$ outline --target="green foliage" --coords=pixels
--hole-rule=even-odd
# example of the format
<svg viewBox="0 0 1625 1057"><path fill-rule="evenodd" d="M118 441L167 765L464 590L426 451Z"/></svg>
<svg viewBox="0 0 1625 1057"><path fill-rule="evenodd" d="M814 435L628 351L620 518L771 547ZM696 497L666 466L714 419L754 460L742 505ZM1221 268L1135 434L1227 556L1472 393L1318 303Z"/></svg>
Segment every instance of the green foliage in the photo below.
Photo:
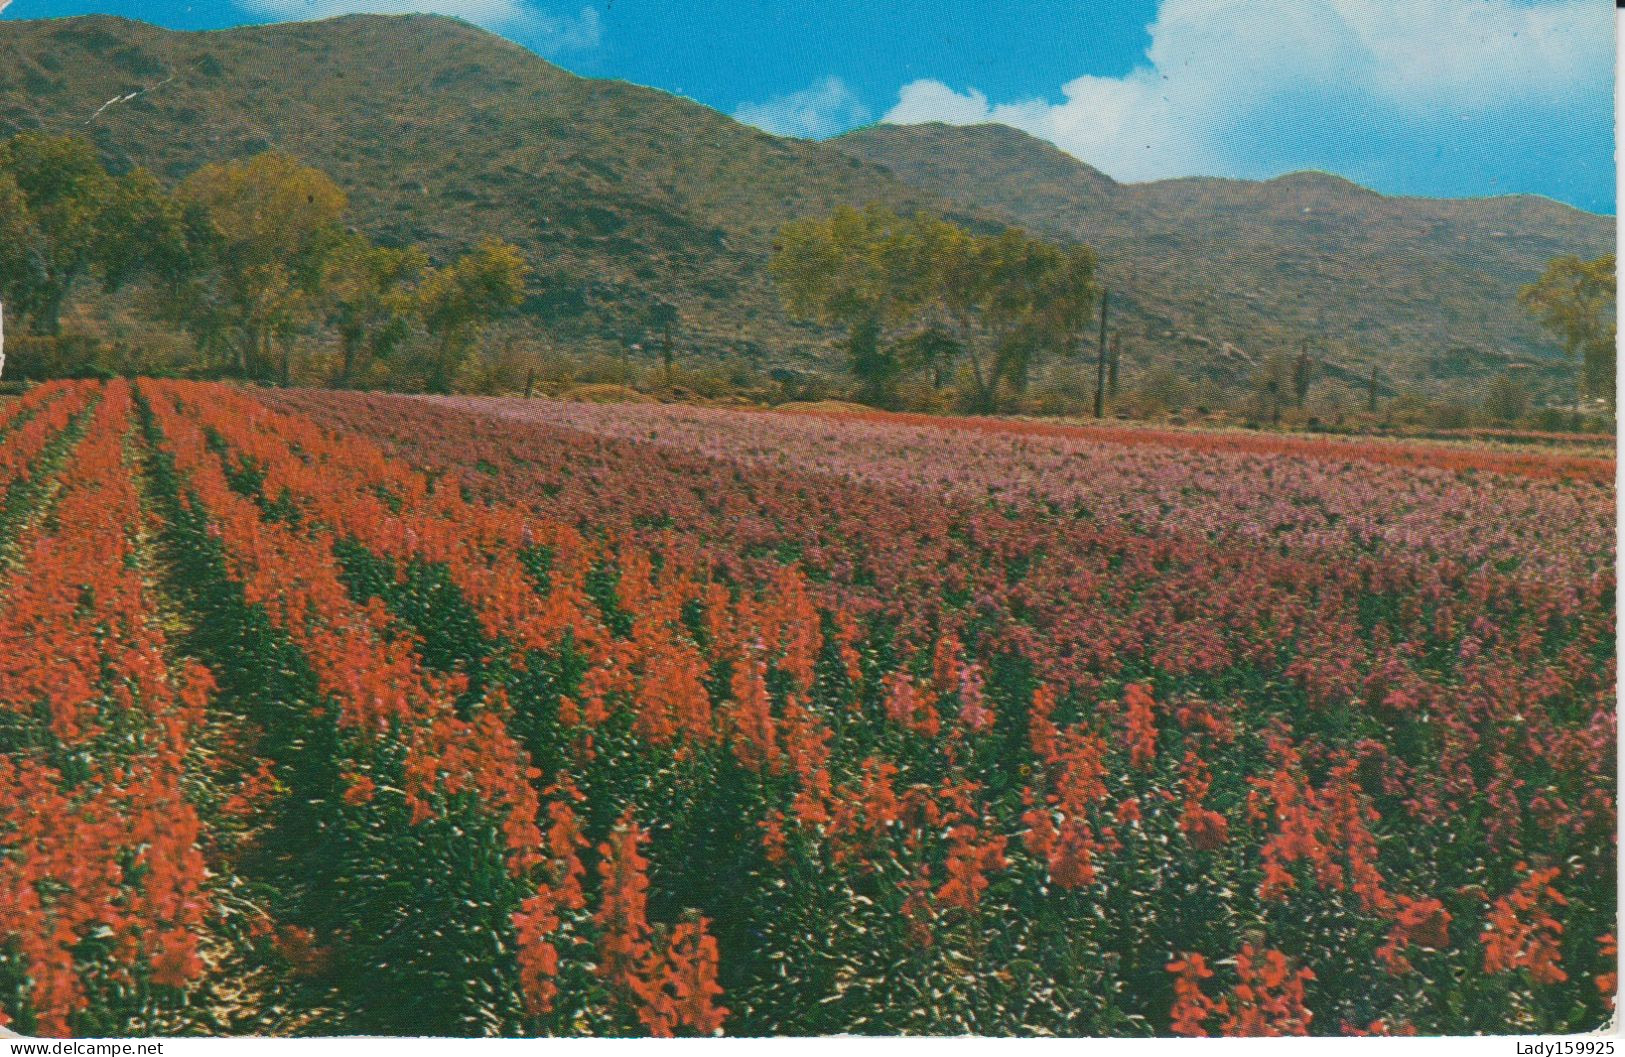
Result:
<svg viewBox="0 0 1625 1057"><path fill-rule="evenodd" d="M1079 342L1091 319L1094 300L1094 254L1087 246L1054 246L1011 227L987 238L966 234L945 244L939 291L940 303L970 361L976 388L973 397L975 411L997 410L1001 385L1015 395L1025 391L1030 371L1049 351L1064 357L1080 353Z"/></svg>
<svg viewBox="0 0 1625 1057"><path fill-rule="evenodd" d="M1483 404L1484 414L1494 422L1516 424L1525 418L1529 412L1530 400L1528 389L1523 380L1510 373L1504 373L1492 380L1487 389Z"/></svg>
<svg viewBox="0 0 1625 1057"><path fill-rule="evenodd" d="M1613 247L1613 220L1530 195L1469 199L1390 198L1327 174L1297 173L1266 181L1194 178L1123 185L1037 138L1007 127L879 124L828 141L854 157L883 165L902 180L968 211L1026 228L1042 238L1094 246L1104 271L1133 279L1114 292L1112 310L1146 367L1179 369L1188 378L1231 366L1213 353L1228 342L1254 356L1285 346L1296 348L1304 335L1362 342L1335 355L1338 365L1360 376L1375 358L1389 371L1398 363L1428 362L1446 348L1470 346L1489 351L1429 385L1432 396L1460 384L1462 375L1485 381L1500 369L1499 350L1543 364L1542 389L1563 388L1561 364L1552 362L1540 328L1515 305L1518 287L1536 277L1547 258L1564 249L1592 257ZM1226 383L1244 389L1245 369L1229 369ZM1319 378L1334 375L1317 351ZM1206 338L1206 345L1189 344L1186 335Z"/></svg>
<svg viewBox="0 0 1625 1057"><path fill-rule="evenodd" d="M1073 354L1090 319L1094 296L1094 254L1085 246L1054 246L1014 228L982 236L943 219L921 213L907 219L879 206L860 211L842 207L826 218L797 221L782 229L770 270L791 315L846 328L849 368L861 384L861 399L884 406L895 403L897 382L909 373L930 370L935 386L960 355L970 362L976 410L995 410L1001 386L1013 394L1024 392L1031 371L1048 353Z"/></svg>
<svg viewBox="0 0 1625 1057"><path fill-rule="evenodd" d="M335 382L348 386L377 361L392 361L417 333L426 332L434 344L426 371L429 387L446 390L488 324L521 304L529 267L517 247L491 239L439 270L427 271L429 257L419 248L382 246L344 228L348 197L328 175L279 151L202 167L170 194L144 169L112 177L83 139L25 134L0 143L0 301L41 333L55 335L62 308L78 279L96 273L109 294L140 277L150 280L144 302L155 318L184 327L195 342L203 370L290 381L294 345L325 327L336 337L340 353ZM59 374L105 369L96 340L73 334L22 344L24 373ZM410 370L410 362L391 364L396 374Z"/></svg>
<svg viewBox="0 0 1625 1057"><path fill-rule="evenodd" d="M34 259L34 282L27 284L19 305L31 318L37 333L55 333L63 304L75 283L91 270L96 261L102 212L111 191L111 179L88 143L66 137L27 133L13 137L0 148L0 171L7 172L26 201L29 231L23 236Z"/></svg>
<svg viewBox="0 0 1625 1057"><path fill-rule="evenodd" d="M193 276L176 292L176 308L205 353L229 350L236 370L243 375L270 372L273 341L284 346L283 378L288 376L287 347L298 329L314 316L327 262L342 240L341 220L347 203L344 193L323 173L279 152L266 152L245 161L204 166L185 181L178 190L179 200L205 218L195 249Z"/></svg>
<svg viewBox="0 0 1625 1057"><path fill-rule="evenodd" d="M159 279L172 279L184 275L191 265L185 210L149 171L138 169L112 182L100 216L101 238L99 249L105 289L116 289L145 272Z"/></svg>
<svg viewBox="0 0 1625 1057"><path fill-rule="evenodd" d="M1615 255L1611 253L1588 261L1571 254L1552 259L1539 279L1519 292L1519 302L1550 332L1561 341L1568 356L1581 362L1580 391L1607 400L1611 406L1615 398Z"/></svg>
<svg viewBox="0 0 1625 1057"><path fill-rule="evenodd" d="M435 392L446 392L481 333L491 321L517 307L521 302L529 267L518 247L490 238L457 261L426 276L417 290L417 308L426 329L436 342L427 377L428 388Z"/></svg>
<svg viewBox="0 0 1625 1057"><path fill-rule="evenodd" d="M43 281L43 261L35 249L37 230L26 196L11 173L0 170L0 303L12 307L14 319L22 316L35 291Z"/></svg>
<svg viewBox="0 0 1625 1057"><path fill-rule="evenodd" d="M23 132L0 145L0 297L39 334L57 334L63 309L79 281L98 272L108 290L115 289L146 268L167 271L178 266L182 249L181 216L151 175L140 168L116 178L105 169L89 142L66 136Z"/></svg>
<svg viewBox="0 0 1625 1057"><path fill-rule="evenodd" d="M898 352L884 341L885 328L899 324L918 308L921 292L929 283L930 258L920 252L930 227L921 220L905 220L887 208L875 205L861 211L843 206L829 216L790 223L781 230L770 270L790 315L846 329L848 367L861 384L865 400L885 406L893 403L895 383L903 372Z"/></svg>
<svg viewBox="0 0 1625 1057"><path fill-rule="evenodd" d="M329 260L325 283L329 321L337 333L341 344L341 366L335 382L347 387L371 360L388 359L411 335L411 320L415 307L409 284L427 267L427 258L421 249L374 246L361 236L349 235L337 247Z"/></svg>

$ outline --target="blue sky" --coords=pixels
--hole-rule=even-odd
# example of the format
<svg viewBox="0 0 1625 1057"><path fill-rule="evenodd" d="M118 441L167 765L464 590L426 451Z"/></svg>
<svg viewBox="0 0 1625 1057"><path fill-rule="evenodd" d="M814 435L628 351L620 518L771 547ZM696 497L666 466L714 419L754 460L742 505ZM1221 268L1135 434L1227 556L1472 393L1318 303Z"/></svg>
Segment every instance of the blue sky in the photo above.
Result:
<svg viewBox="0 0 1625 1057"><path fill-rule="evenodd" d="M622 78L683 94L773 132L820 137L873 121L1002 121L1040 136L1120 179L1133 181L1191 174L1262 178L1307 168L1336 172L1386 192L1451 196L1533 191L1600 212L1613 212L1613 13L1601 0L1031 0L1018 4L976 0L683 0L20 0L13 0L0 18L31 18L92 12L122 14L180 29L324 16L348 10L436 10L459 15L510 37L576 73Z"/></svg>

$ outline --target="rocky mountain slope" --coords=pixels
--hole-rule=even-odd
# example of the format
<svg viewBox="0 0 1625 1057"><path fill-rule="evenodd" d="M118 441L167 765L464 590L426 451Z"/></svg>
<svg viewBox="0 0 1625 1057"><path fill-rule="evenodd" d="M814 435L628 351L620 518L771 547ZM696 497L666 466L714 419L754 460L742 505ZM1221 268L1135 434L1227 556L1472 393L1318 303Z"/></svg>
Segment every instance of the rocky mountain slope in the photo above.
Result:
<svg viewBox="0 0 1625 1057"><path fill-rule="evenodd" d="M1334 177L1306 173L1264 182L1191 180L1124 186L1044 143L1005 127L878 126L823 143L776 138L680 97L622 82L575 77L518 46L459 21L435 16L367 16L202 33L171 32L130 20L102 17L0 22L0 135L35 127L90 136L114 165L143 165L173 182L205 163L278 147L330 172L349 192L355 223L379 240L422 243L444 257L490 234L518 243L536 269L520 332L563 351L616 353L654 338L663 312L677 310L677 342L686 355L804 369L829 361L832 335L786 319L764 269L776 230L787 220L878 200L900 209L932 209L976 225L1013 223L1098 246L1120 307L1131 371L1152 363L1234 379L1261 357L1310 337L1335 368L1358 373L1368 361L1425 381L1496 370L1511 362L1546 363L1555 351L1513 304L1516 291L1555 252L1599 252L1612 241L1612 221L1531 196L1465 201L1388 198Z"/></svg>
<svg viewBox="0 0 1625 1057"><path fill-rule="evenodd" d="M1327 173L1297 173L1266 181L1198 178L1123 185L1044 142L1001 125L875 126L833 141L856 157L879 163L912 185L1057 238L1086 241L1101 251L1106 276L1138 330L1140 347L1219 370L1274 352L1294 349L1306 337L1317 354L1356 373L1378 361L1397 384L1478 375L1523 362L1548 375L1557 349L1516 304L1517 289L1537 276L1549 258L1562 253L1602 254L1613 246L1614 222L1532 194L1461 200L1388 197Z"/></svg>

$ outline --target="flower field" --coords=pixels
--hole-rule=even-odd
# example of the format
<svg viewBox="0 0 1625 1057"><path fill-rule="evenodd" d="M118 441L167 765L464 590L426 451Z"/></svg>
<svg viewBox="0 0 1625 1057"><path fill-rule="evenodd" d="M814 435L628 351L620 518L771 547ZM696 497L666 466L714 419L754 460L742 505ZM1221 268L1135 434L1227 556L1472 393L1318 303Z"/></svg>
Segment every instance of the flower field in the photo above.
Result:
<svg viewBox="0 0 1625 1057"><path fill-rule="evenodd" d="M811 1035L838 1033L1197 1035L1549 1033L1597 1028L1610 1018L1616 985L1615 498L1612 461L1556 452L954 420L256 390L148 380L44 385L0 412L0 1020L30 1034Z"/></svg>

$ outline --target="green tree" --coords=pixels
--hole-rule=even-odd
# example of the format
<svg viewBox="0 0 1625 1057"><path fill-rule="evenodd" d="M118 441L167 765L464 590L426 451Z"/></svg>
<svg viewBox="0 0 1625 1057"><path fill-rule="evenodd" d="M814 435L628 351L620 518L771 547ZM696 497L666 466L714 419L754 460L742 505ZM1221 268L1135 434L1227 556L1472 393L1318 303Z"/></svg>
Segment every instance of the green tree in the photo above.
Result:
<svg viewBox="0 0 1625 1057"><path fill-rule="evenodd" d="M489 323L522 304L528 267L518 247L490 239L449 266L430 272L419 285L417 295L418 311L434 343L426 385L433 392L447 392L473 346Z"/></svg>
<svg viewBox="0 0 1625 1057"><path fill-rule="evenodd" d="M145 272L162 281L184 277L193 266L184 207L148 171L137 169L111 182L99 221L102 231L98 252L104 288L111 292Z"/></svg>
<svg viewBox="0 0 1625 1057"><path fill-rule="evenodd" d="M0 170L0 300L11 312L15 320L25 318L32 297L42 281L44 263L36 241L37 232L27 198L10 173Z"/></svg>
<svg viewBox="0 0 1625 1057"><path fill-rule="evenodd" d="M350 235L340 243L330 257L324 287L329 309L327 319L339 338L341 356L340 367L334 383L347 388L370 361L389 358L410 335L416 300L410 285L427 266L427 256L417 247L396 248L375 246L359 235Z"/></svg>
<svg viewBox="0 0 1625 1057"><path fill-rule="evenodd" d="M5 209L0 232L8 246L0 252L0 290L16 315L27 319L36 334L57 335L62 312L78 283L97 272L108 290L117 288L148 267L171 269L181 266L184 249L180 210L151 175L140 168L118 177L108 174L90 143L73 137L24 132L0 144L0 179Z"/></svg>
<svg viewBox="0 0 1625 1057"><path fill-rule="evenodd" d="M790 315L845 328L849 367L862 386L860 398L883 406L894 402L896 382L909 371L930 370L936 385L961 356L970 367L976 410L995 410L1000 390L1023 393L1033 370L1053 353L1075 354L1092 318L1095 258L1087 246L1056 247L1013 228L983 237L940 218L922 214L907 218L873 205L862 211L842 207L828 217L795 222L782 229L771 270Z"/></svg>
<svg viewBox="0 0 1625 1057"><path fill-rule="evenodd" d="M945 372L950 369L962 351L958 343L939 326L929 325L923 329L897 341L894 346L895 353L903 369L907 371L930 371L932 388L941 389Z"/></svg>
<svg viewBox="0 0 1625 1057"><path fill-rule="evenodd" d="M1522 380L1510 372L1504 372L1492 379L1486 389L1483 405L1484 414L1492 420L1503 423L1516 423L1528 414L1530 402L1528 388Z"/></svg>
<svg viewBox="0 0 1625 1057"><path fill-rule="evenodd" d="M938 290L942 307L971 366L976 411L996 411L1001 384L1015 394L1024 391L1031 371L1048 352L1076 355L1093 319L1094 254L1085 246L1060 247L1032 238L1019 229L1011 228L983 238L966 233L942 242Z"/></svg>
<svg viewBox="0 0 1625 1057"><path fill-rule="evenodd" d="M285 382L289 378L291 345L300 327L317 319L320 289L330 256L344 242L341 220L347 203L344 193L323 173L279 152L268 152L244 161L205 166L187 179L178 192L183 205L193 208L193 251L205 259L176 299L182 318L204 349L223 347L232 353L235 369L243 375L267 373L271 368L273 343L282 345L281 373Z"/></svg>
<svg viewBox="0 0 1625 1057"><path fill-rule="evenodd" d="M1284 355L1273 355L1266 360L1253 371L1250 380L1250 387L1253 393L1253 412L1260 418L1268 416L1272 423L1279 423L1283 403L1287 394L1292 388L1294 370L1293 365Z"/></svg>
<svg viewBox="0 0 1625 1057"><path fill-rule="evenodd" d="M90 272L97 260L102 238L100 221L110 195L112 180L89 143L70 137L23 132L0 145L0 172L6 172L27 202L30 230L25 235L34 264L28 271L31 281L18 299L18 308L29 317L35 334L54 334L59 331L61 310L75 284Z"/></svg>
<svg viewBox="0 0 1625 1057"><path fill-rule="evenodd" d="M1043 356L1053 355L1067 360L1084 354L1083 344L1091 328L1096 300L1095 255L1089 247L1079 244L1060 247L1029 238L1022 256L1025 265L1012 276L1016 284L1017 311L1025 315L1024 329L1030 334L1019 357L1003 357L1000 375L1015 393L1025 392L1030 372L1041 365Z"/></svg>
<svg viewBox="0 0 1625 1057"><path fill-rule="evenodd" d="M1520 290L1519 302L1561 342L1568 356L1580 360L1579 391L1606 399L1612 407L1615 400L1615 254L1610 254L1588 261L1571 254L1552 259L1539 279Z"/></svg>
<svg viewBox="0 0 1625 1057"><path fill-rule="evenodd" d="M845 328L849 368L860 384L862 400L884 406L894 402L896 384L905 369L900 351L885 339L885 328L910 316L934 276L928 239L935 231L907 221L884 207L872 206L862 211L843 206L828 217L796 221L782 228L769 271L791 316Z"/></svg>
<svg viewBox="0 0 1625 1057"><path fill-rule="evenodd" d="M962 350L972 370L973 410L988 411L994 410L998 377L996 357L1001 347L1020 341L1032 341L1032 335L1017 336L1020 320L1013 310L1018 306L1008 294L1010 273L1019 266L1014 263L1024 240L1019 232L1011 230L983 239L961 232L943 243L937 258L939 265L937 292L958 348ZM1006 351L1007 362L1014 350Z"/></svg>

